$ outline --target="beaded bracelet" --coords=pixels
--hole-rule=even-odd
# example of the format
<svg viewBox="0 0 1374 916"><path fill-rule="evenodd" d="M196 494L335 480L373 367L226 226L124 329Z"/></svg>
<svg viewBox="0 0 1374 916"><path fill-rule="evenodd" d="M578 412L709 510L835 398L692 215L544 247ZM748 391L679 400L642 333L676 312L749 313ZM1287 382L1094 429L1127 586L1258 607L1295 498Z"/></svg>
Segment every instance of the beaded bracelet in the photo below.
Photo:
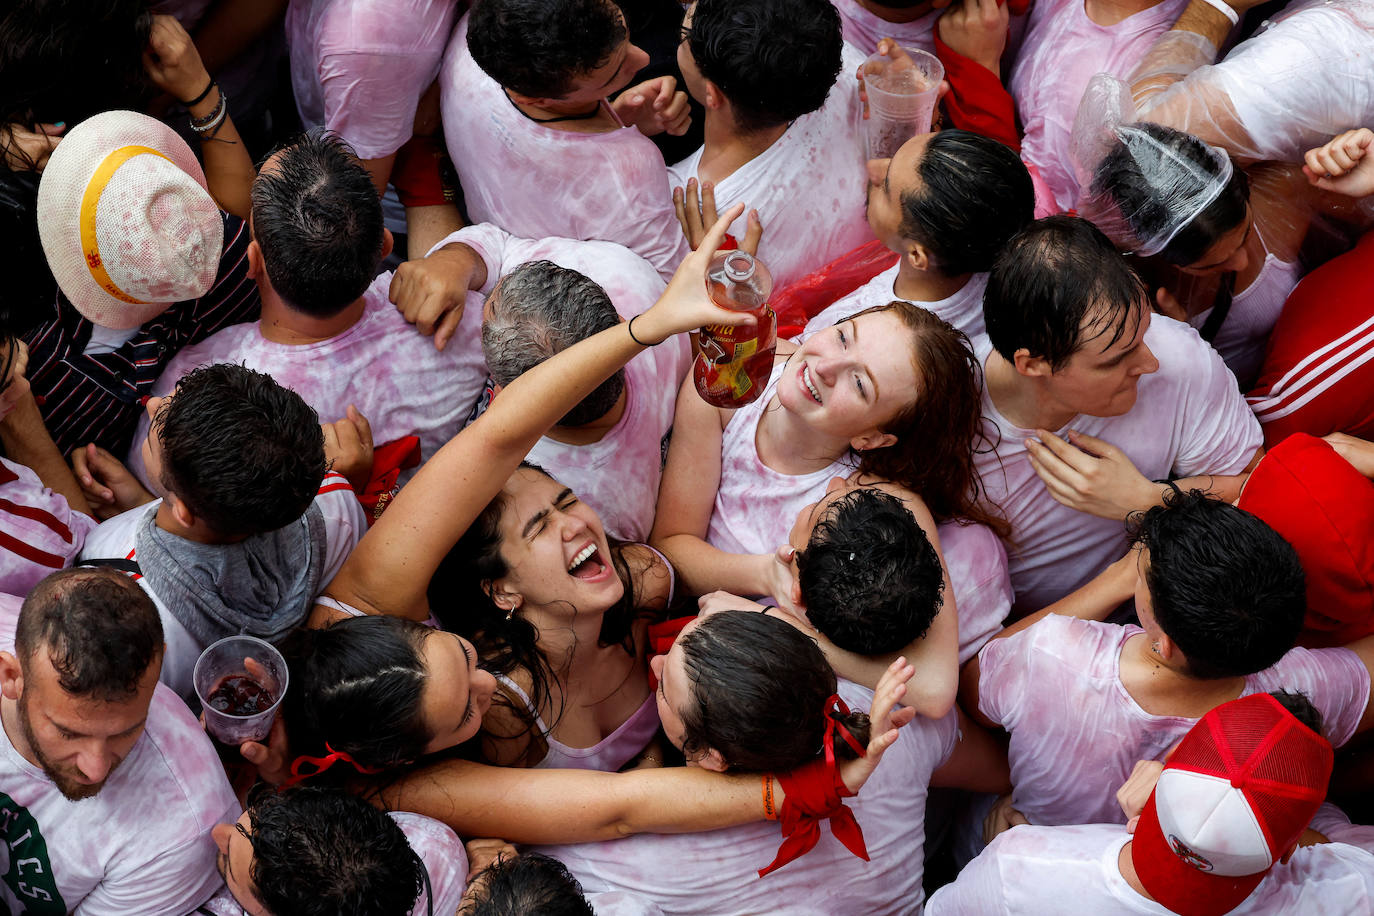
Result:
<svg viewBox="0 0 1374 916"><path fill-rule="evenodd" d="M211 139L227 117L227 97L221 89L217 105L210 114L203 118L191 117L190 122L190 128L204 139Z"/></svg>

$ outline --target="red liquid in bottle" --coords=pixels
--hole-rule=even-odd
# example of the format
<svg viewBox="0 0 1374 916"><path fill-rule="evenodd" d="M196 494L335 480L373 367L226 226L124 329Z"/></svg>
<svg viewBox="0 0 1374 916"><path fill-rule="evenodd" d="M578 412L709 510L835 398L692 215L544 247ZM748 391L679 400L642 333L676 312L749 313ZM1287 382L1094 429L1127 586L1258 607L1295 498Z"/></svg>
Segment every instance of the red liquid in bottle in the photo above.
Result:
<svg viewBox="0 0 1374 916"><path fill-rule="evenodd" d="M702 328L694 337L693 380L699 395L708 403L718 407L735 408L751 402L762 394L772 370L776 341L776 317L767 304L772 285L771 275L765 265L745 252L736 250L717 253L707 272L707 290L713 301L722 308L753 313L759 321L755 326L735 327L711 325Z"/></svg>
<svg viewBox="0 0 1374 916"><path fill-rule="evenodd" d="M250 716L268 710L276 700L273 693L257 681L245 675L230 675L221 679L215 686L208 697L207 705L222 713L235 716Z"/></svg>

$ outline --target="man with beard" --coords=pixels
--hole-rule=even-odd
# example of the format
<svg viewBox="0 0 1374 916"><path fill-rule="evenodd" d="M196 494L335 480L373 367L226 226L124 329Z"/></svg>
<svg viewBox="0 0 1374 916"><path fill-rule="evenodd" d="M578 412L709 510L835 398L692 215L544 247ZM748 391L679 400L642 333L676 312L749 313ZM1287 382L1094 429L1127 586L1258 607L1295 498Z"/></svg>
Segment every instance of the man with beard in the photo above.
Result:
<svg viewBox="0 0 1374 916"><path fill-rule="evenodd" d="M209 740L182 702L159 681L164 638L156 607L134 581L110 569L75 568L49 575L24 599L0 595L0 822L0 840L9 849L8 868L0 877L0 896L24 914L185 914L207 900L220 883L209 829L218 821L234 821L241 811Z"/></svg>

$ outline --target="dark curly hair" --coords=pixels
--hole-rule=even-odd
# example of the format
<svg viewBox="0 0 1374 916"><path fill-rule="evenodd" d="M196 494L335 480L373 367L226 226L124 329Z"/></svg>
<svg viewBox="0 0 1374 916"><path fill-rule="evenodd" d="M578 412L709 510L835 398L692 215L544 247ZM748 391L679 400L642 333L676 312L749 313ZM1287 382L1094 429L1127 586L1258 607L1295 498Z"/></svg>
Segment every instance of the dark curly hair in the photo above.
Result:
<svg viewBox="0 0 1374 916"><path fill-rule="evenodd" d="M248 810L249 830L234 825L251 843L255 854L249 875L256 897L269 912L283 916L408 916L423 890L425 868L395 820L359 797L334 789L295 786L278 793L264 792Z"/></svg>
<svg viewBox="0 0 1374 916"><path fill-rule="evenodd" d="M276 530L300 518L313 501L326 471L324 439L318 416L297 393L278 384L269 375L238 365L222 363L195 369L178 381L173 395L162 403L152 421L149 436L156 436L162 450L162 484L221 537L242 537Z"/></svg>
<svg viewBox="0 0 1374 916"><path fill-rule="evenodd" d="M899 650L925 634L943 604L943 571L937 552L909 509L895 496L873 488L859 488L835 500L815 526L806 549L796 555L802 597L809 621L837 647L863 655L876 655Z"/></svg>
<svg viewBox="0 0 1374 916"><path fill-rule="evenodd" d="M785 124L822 107L840 72L843 43L840 16L829 0L697 0L690 28L685 29L685 41L703 77L716 84L731 102L737 129L747 133Z"/></svg>
<svg viewBox="0 0 1374 916"><path fill-rule="evenodd" d="M777 773L793 769L821 755L827 719L832 717L825 704L838 687L834 671L814 641L785 622L761 613L726 611L708 616L679 638L688 679L693 683L693 696L685 702L678 700L684 731L682 751L689 756L714 748L731 769ZM864 747L870 734L868 716L860 712L832 715ZM834 743L838 758L855 757L847 742L838 736Z"/></svg>
<svg viewBox="0 0 1374 916"><path fill-rule="evenodd" d="M1290 544L1256 516L1198 490L1171 493L1162 505L1151 508L1135 519L1134 544L1150 551L1146 582L1156 623L1186 656L1189 673L1201 680L1249 675L1270 667L1295 645L1306 614L1305 576L1296 552Z"/></svg>
<svg viewBox="0 0 1374 916"><path fill-rule="evenodd" d="M534 913L543 916L593 916L593 911L584 896L581 886L564 865L556 859L534 852L526 852L518 855L502 857L472 878L478 888L474 893L474 899L468 902L460 912L462 916L527 916Z"/></svg>
<svg viewBox="0 0 1374 916"><path fill-rule="evenodd" d="M468 50L479 67L502 87L529 97L557 99L571 92L574 80L607 64L628 34L623 16L612 0L484 0L473 5L468 22Z"/></svg>

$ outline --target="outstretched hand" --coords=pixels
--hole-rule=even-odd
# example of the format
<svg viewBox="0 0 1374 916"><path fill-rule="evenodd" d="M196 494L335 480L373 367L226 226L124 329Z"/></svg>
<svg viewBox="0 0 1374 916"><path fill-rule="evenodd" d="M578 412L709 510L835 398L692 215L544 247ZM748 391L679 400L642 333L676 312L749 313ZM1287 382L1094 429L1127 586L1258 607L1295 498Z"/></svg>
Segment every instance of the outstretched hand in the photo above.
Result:
<svg viewBox="0 0 1374 916"><path fill-rule="evenodd" d="M483 285L486 278L486 269L481 257L468 245L454 242L423 257L406 261L400 264L393 275L388 291L389 299L406 320L425 336L433 336L436 350L443 351L458 328L464 313L468 292Z"/></svg>
<svg viewBox="0 0 1374 916"><path fill-rule="evenodd" d="M1370 154L1374 146L1374 132L1366 127L1343 132L1323 146L1310 150L1305 154L1303 170L1310 183L1321 189L1359 198L1374 194L1374 155Z"/></svg>
<svg viewBox="0 0 1374 916"><path fill-rule="evenodd" d="M939 20L937 26L938 36L950 49L982 66L1000 77L1000 61L1007 42L1009 27L1009 13L1007 6L997 0L963 0L957 5L951 6Z"/></svg>
<svg viewBox="0 0 1374 916"><path fill-rule="evenodd" d="M673 188L673 199L675 214L690 247L694 250L700 246L707 229L719 219L714 195L714 186L712 182L701 182L699 196L697 179L690 178L685 188ZM745 235L738 243L738 248L752 255L757 253L763 229L757 210L749 209Z"/></svg>
<svg viewBox="0 0 1374 916"><path fill-rule="evenodd" d="M210 78L192 38L178 20L169 15L155 15L150 29L147 47L143 55L144 68L151 82L179 102L185 103L196 98L209 84Z"/></svg>
<svg viewBox="0 0 1374 916"><path fill-rule="evenodd" d="M729 225L743 213L744 203L736 203L707 230L700 246L683 260L662 295L651 308L635 319L634 334L640 340L649 344L659 343L678 333L694 331L708 324L731 326L750 326L758 324L755 316L749 313L722 308L713 303L707 292L706 279L707 268L724 239Z"/></svg>
<svg viewBox="0 0 1374 916"><path fill-rule="evenodd" d="M904 657L899 657L889 666L876 687L870 710L870 738L864 757L840 762L840 775L847 789L856 795L878 766L884 753L896 742L900 729L912 721L916 714L913 709L897 705L905 694L907 684L914 675L914 669Z"/></svg>

